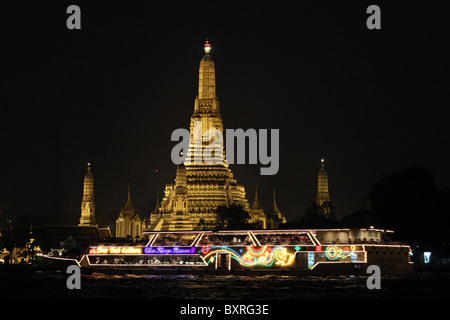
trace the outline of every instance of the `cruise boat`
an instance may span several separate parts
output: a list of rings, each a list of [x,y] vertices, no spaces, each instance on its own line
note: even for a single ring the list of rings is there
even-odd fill
[[[410,246],[391,240],[393,231],[370,228],[366,229],[306,229],[284,230],[240,230],[215,232],[211,231],[143,232],[146,241],[140,244],[134,243],[101,243],[90,247],[80,259],[46,255],[50,259],[62,259],[78,264],[84,272],[117,272],[159,274],[164,273],[234,273],[242,272],[258,274],[262,273],[303,274],[366,274],[367,266],[378,265],[383,274],[405,274],[413,271]]]

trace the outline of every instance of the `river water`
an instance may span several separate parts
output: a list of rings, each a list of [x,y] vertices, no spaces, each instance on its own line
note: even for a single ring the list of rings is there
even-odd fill
[[[100,300],[130,299],[135,300],[242,300],[338,300],[371,299],[381,300],[392,299],[396,300],[415,299],[450,299],[450,273],[441,273],[437,274],[422,272],[406,276],[381,277],[381,289],[368,290],[366,283],[367,277],[361,276],[294,276],[272,275],[255,276],[233,275],[109,275],[98,273],[87,275],[81,275],[81,289],[69,290],[66,285],[66,281],[69,275],[62,271],[10,270],[0,270],[0,299],[57,300],[71,299]]]

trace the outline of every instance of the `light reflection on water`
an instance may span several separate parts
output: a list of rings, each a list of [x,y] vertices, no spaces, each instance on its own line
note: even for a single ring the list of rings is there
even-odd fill
[[[364,299],[391,298],[395,299],[410,298],[450,298],[450,293],[444,289],[450,287],[450,274],[433,275],[429,274],[415,274],[410,276],[388,277],[383,277],[381,281],[382,290],[369,290],[366,285],[366,276],[307,276],[273,275],[252,276],[240,275],[138,275],[132,274],[116,275],[97,273],[81,276],[81,290],[68,290],[66,286],[67,274],[53,271],[35,272],[0,273],[0,298],[13,299],[17,297],[24,299],[130,299],[177,300],[191,299],[200,300],[260,300],[345,299]]]
[[[340,288],[347,289],[365,286],[365,282],[361,279],[345,277],[304,277],[267,275],[263,276],[209,275],[115,275],[94,274],[86,277],[85,285],[97,287],[96,281],[122,287],[132,287],[136,294],[142,297],[157,299],[231,299],[243,299],[247,300],[258,299],[279,299],[310,298],[327,295],[327,291],[331,288]]]

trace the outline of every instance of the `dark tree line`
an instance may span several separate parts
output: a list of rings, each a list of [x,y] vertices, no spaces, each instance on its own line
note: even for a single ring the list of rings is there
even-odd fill
[[[449,247],[450,199],[450,190],[437,188],[432,174],[425,168],[418,166],[412,166],[404,170],[386,175],[382,180],[374,185],[370,191],[368,198],[373,216],[378,225],[394,230],[398,237],[402,238],[421,248],[448,251]]]
[[[250,218],[251,218],[249,212],[245,210],[242,206],[232,204],[234,205],[227,206],[220,206],[216,208],[215,212],[216,216],[214,221],[208,223],[206,220],[201,219],[197,226],[197,229],[202,230],[211,230],[215,231],[220,230],[240,230],[257,229],[261,229],[262,225],[258,223],[249,222]]]

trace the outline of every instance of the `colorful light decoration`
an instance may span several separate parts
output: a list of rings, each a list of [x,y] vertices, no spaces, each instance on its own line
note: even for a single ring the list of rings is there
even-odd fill
[[[208,41],[207,39],[206,42],[204,46],[204,50],[206,54],[209,54],[211,50],[211,46],[209,42]]]
[[[89,254],[93,255],[104,254],[142,254],[142,247],[94,247],[89,249]]]
[[[210,247],[208,246],[204,246],[203,248],[202,246],[201,253],[205,254],[205,255],[209,253],[210,249]]]
[[[277,261],[276,260],[275,264],[283,266],[287,266],[293,263],[294,259],[294,255],[287,253],[287,252],[286,248],[283,248],[277,251],[275,256]]]
[[[289,266],[293,264],[295,260],[295,254],[303,249],[299,246],[292,247],[292,253],[288,252],[288,248],[283,246],[260,246],[256,247],[250,246],[234,248],[223,246],[212,246],[214,247],[205,246],[201,248],[195,247],[132,247],[126,246],[122,247],[106,246],[99,246],[97,247],[91,247],[88,254],[91,255],[135,255],[150,254],[161,255],[200,254],[207,265],[208,264],[214,262],[218,253],[224,253],[228,254],[241,265],[245,267],[260,266],[270,267],[274,265],[282,267]],[[316,253],[321,252],[321,254],[325,253],[326,258],[332,262],[340,260],[345,260],[349,257],[352,257],[352,261],[357,261],[357,256],[355,255],[356,249],[356,245],[346,246],[329,245],[323,250],[321,245],[316,245],[315,248]],[[315,252],[308,252],[308,262],[313,264],[322,263],[319,261],[315,263],[311,259],[315,260],[312,254]]]
[[[231,257],[237,261],[242,265],[246,267],[249,267],[257,265],[266,266],[272,266],[275,262],[275,265],[284,266],[291,265],[294,261],[294,255],[287,252],[286,248],[282,246],[271,247],[269,246],[264,246],[257,250],[256,250],[250,246],[245,247],[247,250],[242,256],[231,248],[221,246],[223,247],[216,247],[208,248],[208,250],[204,257],[206,261],[208,257],[216,255],[218,253],[229,253]],[[202,254],[206,251],[202,250]]]
[[[145,247],[144,249],[144,253],[147,254],[194,254],[195,252],[195,247],[186,247],[182,248],[178,247]]]
[[[340,258],[344,259],[350,256],[355,250],[355,246],[353,245],[349,247],[344,247],[344,249],[341,249],[334,245],[333,245],[326,247],[325,253],[326,257],[330,260],[336,260]]]

